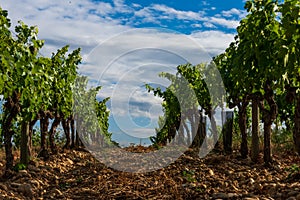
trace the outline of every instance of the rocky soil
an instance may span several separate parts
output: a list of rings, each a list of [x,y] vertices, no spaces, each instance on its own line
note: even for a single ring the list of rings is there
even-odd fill
[[[213,153],[202,159],[197,156],[190,149],[175,162],[164,168],[153,172],[141,173],[130,173],[117,171],[105,166],[99,162],[89,153],[85,151],[65,150],[58,155],[54,155],[47,161],[35,158],[26,170],[21,170],[14,172],[12,178],[0,181],[0,199],[9,199],[13,200],[22,199],[244,199],[248,200],[263,199],[277,199],[300,200],[300,174],[297,165],[300,166],[300,158],[295,155],[289,154],[283,154],[282,156],[274,157],[274,162],[271,167],[265,167],[260,159],[260,164],[255,164],[251,163],[250,159],[240,159],[237,153],[230,155],[224,155]],[[128,151],[142,153],[150,150],[140,146],[127,148]],[[4,160],[2,159],[0,163],[0,167],[3,172],[4,166]]]

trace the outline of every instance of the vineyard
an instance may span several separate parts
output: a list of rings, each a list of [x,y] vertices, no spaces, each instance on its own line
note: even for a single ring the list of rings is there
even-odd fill
[[[159,76],[170,81],[170,86],[164,89],[150,84],[145,84],[145,90],[163,100],[162,106],[164,115],[159,118],[155,136],[149,137],[152,143],[149,147],[131,146],[121,150],[134,154],[128,161],[116,149],[121,149],[117,142],[112,140],[112,135],[109,131],[109,110],[106,104],[110,97],[99,100],[96,95],[101,91],[101,86],[89,88],[88,77],[78,74],[78,68],[82,61],[80,48],[70,51],[68,45],[59,49],[48,58],[40,53],[45,41],[38,39],[38,27],[25,25],[21,20],[16,27],[12,27],[8,11],[0,8],[0,96],[2,104],[0,120],[0,167],[1,171],[0,190],[0,199],[175,199],[300,199],[300,29],[300,2],[296,0],[275,1],[271,0],[248,1],[244,4],[248,15],[240,21],[234,40],[223,53],[214,57],[210,63],[186,64],[177,66],[175,74],[161,72]],[[116,160],[109,162],[123,162],[122,167],[130,166],[134,163],[143,163],[143,155],[167,149],[171,146],[177,149],[188,148],[173,162],[156,170],[139,173],[133,173],[118,171],[93,157],[88,150],[98,151],[104,156],[107,148]],[[223,128],[217,124],[216,113],[220,110],[230,110]],[[161,158],[153,156],[157,164]],[[210,122],[208,128],[206,121]]]

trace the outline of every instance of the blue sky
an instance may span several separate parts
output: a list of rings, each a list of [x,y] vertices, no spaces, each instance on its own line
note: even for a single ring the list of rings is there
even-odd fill
[[[185,34],[190,34],[194,31],[202,30],[220,30],[233,33],[235,29],[234,23],[230,23],[230,22],[239,20],[244,13],[240,11],[243,7],[244,2],[231,0],[227,1],[218,1],[214,0],[206,1],[202,1],[192,0],[188,2],[182,0],[174,1],[159,1],[161,0],[149,1],[143,0],[141,1],[114,1],[117,2],[122,2],[132,9],[125,9],[115,13],[111,13],[109,16],[120,20],[121,24],[128,25],[140,28],[148,27],[167,27]],[[104,1],[108,3],[112,1]]]
[[[119,14],[114,16],[120,18],[124,19],[123,24],[133,25],[135,27],[143,28],[148,26],[161,27],[166,27],[180,32],[186,34],[190,34],[195,31],[204,30],[220,30],[232,33],[235,29],[234,25],[245,13],[240,11],[243,9],[243,2],[228,0],[230,1],[219,1],[215,0],[207,1],[200,1],[194,0],[187,2],[182,0],[176,1],[161,1],[158,0],[154,1],[124,1],[135,9],[135,13]]]
[[[67,44],[71,44],[71,50],[81,46],[84,62],[79,68],[80,73],[88,75],[92,83],[97,83],[103,86],[99,98],[110,96],[112,100],[108,103],[112,114],[110,121],[113,137],[123,144],[130,142],[139,143],[139,138],[145,138],[154,133],[154,129],[158,116],[162,114],[160,103],[161,99],[153,97],[142,87],[144,83],[149,82],[167,87],[169,83],[156,77],[160,71],[175,72],[175,67],[188,61],[197,64],[197,62],[208,61],[211,57],[223,52],[233,39],[239,22],[246,14],[243,8],[245,0],[207,0],[203,1],[195,0],[184,1],[180,0],[167,1],[161,0],[96,0],[25,0],[21,1],[13,0],[2,0],[0,6],[9,11],[9,17],[15,26],[19,19],[30,25],[38,25],[40,38],[45,40],[45,45],[40,53],[45,56],[49,56],[59,48]]]

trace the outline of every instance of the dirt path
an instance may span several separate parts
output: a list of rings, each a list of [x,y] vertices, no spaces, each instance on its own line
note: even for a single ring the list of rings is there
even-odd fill
[[[93,158],[89,153],[82,151],[66,151],[58,155],[52,156],[49,161],[44,161],[37,159],[30,165],[27,170],[21,170],[15,173],[13,178],[0,182],[0,199],[249,199],[279,199],[300,200],[300,175],[295,166],[291,166],[295,163],[300,164],[299,157],[288,155],[284,157],[275,157],[275,161],[272,167],[268,168],[264,167],[263,164],[252,164],[250,160],[240,160],[236,154],[229,156],[215,154],[211,154],[202,160],[190,151],[183,155],[175,162],[165,168],[153,172],[145,173],[129,173],[116,171],[105,166]],[[4,166],[3,161],[0,166]],[[128,149],[131,151],[137,149]]]

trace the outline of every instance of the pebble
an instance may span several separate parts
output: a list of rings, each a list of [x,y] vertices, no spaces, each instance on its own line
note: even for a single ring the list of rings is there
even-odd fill
[[[54,191],[55,195],[62,196],[63,196],[63,194],[59,189],[55,189]]]
[[[224,193],[216,193],[212,195],[212,198],[215,199],[228,199],[228,197],[229,199],[228,194]]]
[[[287,194],[288,197],[297,196],[299,193],[299,191],[292,191]]]
[[[69,165],[73,165],[74,163],[71,159],[67,158],[66,161]]]
[[[32,180],[29,182],[37,188],[40,189],[40,183],[36,180]]]
[[[28,174],[27,170],[19,170],[19,173],[22,174]]]
[[[213,170],[209,169],[209,174],[212,176],[214,176],[214,174]]]
[[[228,193],[228,198],[234,198],[240,196],[238,194],[234,193]]]
[[[8,190],[7,186],[1,183],[0,184],[0,189],[6,191]]]
[[[18,183],[13,183],[15,182],[11,183],[11,187],[16,188],[17,188],[22,185]]]
[[[254,184],[254,182],[255,182],[253,178],[250,178],[249,180],[250,184]]]
[[[40,172],[40,169],[37,167],[32,165],[28,165],[28,167],[27,167],[30,172],[34,171],[35,172]]]
[[[31,185],[27,184],[23,184],[25,185],[20,185],[17,190],[17,191],[22,193],[26,196],[30,198],[34,197],[33,196],[32,188]]]
[[[282,199],[283,198],[283,194],[282,193],[278,193],[272,196],[276,199]]]

